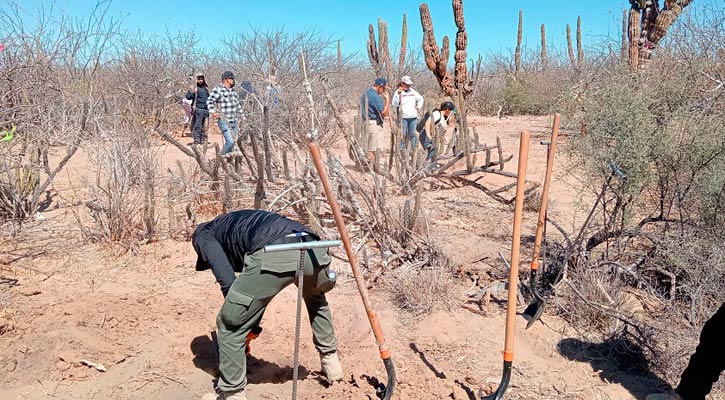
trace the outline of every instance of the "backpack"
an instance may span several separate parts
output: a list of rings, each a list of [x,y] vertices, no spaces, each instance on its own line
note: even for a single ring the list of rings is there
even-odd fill
[[[420,132],[421,131],[425,128],[425,124],[430,117],[431,113],[435,111],[441,111],[436,108],[435,108],[430,111],[426,112],[422,118],[421,116],[421,118],[416,126],[416,131]],[[439,121],[433,121],[433,124],[437,123]]]

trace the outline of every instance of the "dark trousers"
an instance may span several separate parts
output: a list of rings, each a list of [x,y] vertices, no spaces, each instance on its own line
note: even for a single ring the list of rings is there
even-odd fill
[[[209,114],[208,110],[199,108],[196,108],[194,111],[191,122],[193,139],[195,144],[202,144],[207,142],[207,135],[205,127],[207,118]]]
[[[429,162],[434,160],[436,154],[435,147],[428,135],[425,129],[422,129],[419,134],[419,141],[421,145],[424,149],[428,151],[426,159]]]
[[[725,303],[723,303],[717,312],[705,323],[700,336],[700,342],[691,358],[687,367],[683,373],[676,391],[684,400],[704,400],[706,395],[710,392],[714,383],[718,380],[721,373],[725,368],[725,346],[723,342],[725,335]]]

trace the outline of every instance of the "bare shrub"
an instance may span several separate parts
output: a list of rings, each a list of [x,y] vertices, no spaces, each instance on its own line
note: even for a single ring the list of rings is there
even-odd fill
[[[391,273],[386,282],[393,303],[402,309],[415,315],[425,314],[438,310],[449,310],[459,302],[451,271],[444,266],[432,265],[422,268],[414,268],[414,264],[404,264]]]
[[[64,16],[58,19],[41,10],[34,24],[27,24],[19,6],[11,5],[0,10],[0,41],[6,46],[0,54],[0,130],[15,131],[13,140],[0,144],[0,219],[21,222],[47,204],[47,192],[53,179],[76,152],[84,137],[95,129],[98,122],[97,113],[101,109],[100,94],[93,89],[98,82],[104,56],[118,32],[118,22],[105,18],[109,3],[100,3],[87,19],[72,20]],[[50,161],[56,153],[63,154],[53,166]]]
[[[579,88],[581,95],[569,104],[572,125],[581,127],[582,134],[572,137],[567,151],[581,168],[581,178],[586,191],[592,192],[597,199],[585,224],[559,244],[551,267],[557,272],[552,283],[558,309],[584,336],[615,337],[625,335],[642,347],[652,367],[671,382],[675,382],[693,350],[701,326],[725,300],[722,288],[725,272],[722,266],[723,186],[725,179],[725,143],[719,133],[725,121],[722,95],[725,89],[718,81],[722,68],[712,57],[722,45],[723,40],[699,40],[694,48],[677,40],[684,37],[701,38],[704,30],[714,37],[722,36],[724,18],[721,11],[711,11],[710,17],[677,25],[666,47],[658,48],[657,57],[647,63],[647,69],[631,74],[624,65],[601,70],[589,77],[586,87]],[[703,53],[700,44],[709,46]]]
[[[95,223],[94,227],[84,227],[83,232],[91,240],[120,245],[124,248],[131,249],[150,240],[156,233],[157,222],[154,183],[158,166],[155,150],[144,141],[145,136],[136,134],[113,134],[99,138],[92,157],[96,170],[95,182],[89,182],[89,194],[92,199],[85,202]]]

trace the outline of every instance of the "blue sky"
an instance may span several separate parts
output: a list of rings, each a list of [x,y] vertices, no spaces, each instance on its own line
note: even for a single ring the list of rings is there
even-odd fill
[[[399,44],[403,13],[407,14],[410,46],[420,47],[422,34],[418,7],[422,2],[418,0],[381,1],[375,0],[350,1],[318,0],[296,1],[286,0],[248,1],[230,0],[219,2],[200,0],[113,0],[109,14],[124,19],[123,27],[130,32],[140,31],[147,34],[163,34],[167,31],[194,30],[200,36],[202,47],[213,47],[219,44],[219,38],[255,27],[264,29],[281,28],[288,32],[313,29],[341,40],[344,54],[358,53],[364,57],[368,23],[376,25],[378,17],[382,17],[388,24],[391,49],[395,55]],[[621,27],[621,13],[629,1],[623,0],[584,2],[580,0],[465,0],[464,9],[469,41],[468,49],[469,57],[490,52],[506,51],[515,48],[518,10],[524,9],[524,44],[534,49],[539,45],[541,24],[546,23],[548,45],[561,47],[565,45],[565,28],[568,23],[575,29],[577,16],[581,15],[585,46],[610,38],[618,40]],[[427,2],[431,11],[436,37],[440,45],[443,34],[453,38],[456,32],[450,0],[433,0]],[[34,14],[41,4],[64,10],[71,16],[86,16],[95,4],[95,0],[66,0],[60,1],[22,0],[18,3],[27,13]],[[689,8],[713,7],[725,8],[725,0],[696,0]]]

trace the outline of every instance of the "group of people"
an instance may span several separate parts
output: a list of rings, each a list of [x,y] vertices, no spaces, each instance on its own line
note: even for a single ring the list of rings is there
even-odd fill
[[[226,71],[222,74],[220,83],[210,91],[203,73],[195,73],[196,83],[195,87],[187,92],[185,99],[190,102],[191,114],[191,128],[194,144],[203,144],[207,142],[206,122],[209,115],[215,120],[224,138],[224,143],[221,154],[231,154],[238,137],[238,121],[244,118],[241,105],[237,93],[233,89],[235,85],[235,75],[230,71]]]
[[[221,154],[235,154],[234,147],[239,135],[239,121],[245,119],[242,106],[245,102],[252,103],[255,92],[250,81],[242,81],[241,88],[242,88],[241,99],[235,90],[235,77],[232,71],[225,71],[221,77],[221,81],[214,89],[210,90],[203,73],[195,73],[196,85],[187,92],[182,104],[187,117],[186,123],[190,123],[193,139],[193,143],[197,145],[207,143],[208,137],[206,130],[207,119],[210,115],[216,122],[224,138],[224,143]],[[264,100],[271,105],[279,104],[280,91],[274,76],[270,76]]]
[[[400,144],[401,150],[407,146],[414,152],[418,141],[427,152],[426,161],[431,168],[436,166],[436,154],[433,139],[438,131],[445,131],[448,127],[451,115],[455,109],[455,105],[450,101],[445,101],[438,107],[426,112],[424,111],[425,101],[422,95],[414,89],[412,79],[407,75],[402,77],[391,101],[387,79],[380,77],[375,80],[372,86],[364,92],[361,99],[362,119],[367,128],[368,136],[367,153],[370,164],[375,165],[375,153],[386,148],[388,142],[386,138],[385,119],[390,115],[391,107],[398,110],[401,120],[401,133]]]

